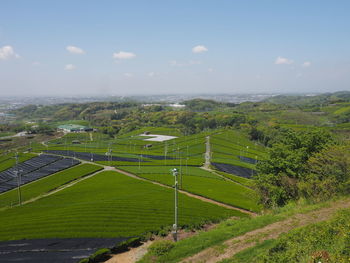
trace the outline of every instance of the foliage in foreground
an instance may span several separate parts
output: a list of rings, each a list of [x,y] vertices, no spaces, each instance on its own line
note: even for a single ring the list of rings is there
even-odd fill
[[[307,132],[296,132],[292,130],[280,129],[278,136],[278,143],[275,143],[270,150],[268,158],[257,165],[258,171],[256,178],[256,187],[259,193],[261,202],[265,207],[281,206],[285,205],[288,201],[297,199],[301,196],[297,185],[304,179],[309,170],[306,164],[310,158],[330,145],[334,143],[332,136],[323,130],[314,130]]]
[[[240,262],[272,263],[303,262],[321,263],[334,262],[341,263],[349,262],[350,254],[350,210],[344,210],[331,220],[314,224],[298,229],[293,230],[277,239],[266,241],[254,247],[240,253],[230,260],[226,260],[225,262],[239,263]]]
[[[209,247],[219,245],[223,242],[231,238],[239,236],[253,230],[258,229],[270,224],[287,218],[294,214],[301,213],[305,213],[327,205],[326,203],[323,203],[308,205],[304,203],[300,204],[291,203],[284,207],[274,210],[274,213],[270,213],[252,218],[243,218],[239,220],[233,219],[229,219],[224,221],[209,231],[205,232],[201,232],[191,237],[176,242],[171,250],[161,256],[156,257],[150,253],[148,253],[137,263],[173,263],[178,262],[185,258],[193,255]]]

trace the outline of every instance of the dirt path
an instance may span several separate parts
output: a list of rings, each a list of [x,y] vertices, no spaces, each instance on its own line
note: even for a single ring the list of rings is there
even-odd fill
[[[93,135],[90,131],[89,136],[90,134],[90,141],[93,141]]]
[[[232,257],[237,253],[245,249],[255,246],[256,244],[265,240],[274,239],[278,237],[283,233],[285,233],[295,228],[301,227],[310,224],[330,219],[339,209],[350,208],[350,199],[335,202],[331,207],[321,208],[321,209],[303,214],[297,214],[287,219],[271,224],[259,229],[252,231],[240,236],[227,240],[220,247],[214,247],[208,248],[195,255],[185,259],[180,262],[186,263],[204,262],[209,263],[218,262]],[[224,251],[221,247],[225,247]]]
[[[132,263],[136,262],[142,258],[147,252],[148,247],[154,242],[150,241],[147,241],[147,242],[138,247],[132,249],[123,253],[117,254],[115,255],[110,259],[104,262],[107,263]]]
[[[128,251],[121,253],[113,255],[111,259],[108,260],[104,263],[134,263],[141,259],[147,252],[148,248],[154,241],[161,240],[168,240],[172,241],[173,237],[171,233],[169,233],[166,237],[154,236],[152,240],[149,240],[138,247],[132,248]],[[204,226],[201,230],[193,231],[188,231],[181,229],[178,232],[178,240],[182,240],[193,236],[203,231],[208,231],[216,227],[217,223],[213,224],[208,224]]]

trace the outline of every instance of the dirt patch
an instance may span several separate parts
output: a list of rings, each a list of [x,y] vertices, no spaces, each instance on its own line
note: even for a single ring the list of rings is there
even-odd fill
[[[136,262],[142,258],[147,252],[148,247],[155,241],[158,240],[173,240],[173,238],[171,234],[170,234],[165,237],[162,237],[156,236],[151,240],[144,243],[140,246],[135,248],[133,248],[126,252],[118,254],[112,255],[112,258],[105,262],[106,263],[132,263]],[[178,240],[180,240],[188,238],[198,233],[199,231],[191,231],[179,230],[178,233]],[[209,231],[209,230],[214,228],[217,224],[207,224],[203,226],[203,227],[200,231]],[[236,219],[234,216],[232,219]]]
[[[268,225],[264,227],[247,233],[243,235],[228,240],[223,243],[223,249],[218,254],[218,250],[214,247],[208,248],[195,255],[185,259],[181,262],[191,263],[200,262],[212,263],[221,261],[224,259],[231,258],[237,253],[247,248],[253,247],[256,244],[265,240],[274,239],[278,237],[283,233],[285,233],[295,228],[301,227],[310,224],[330,219],[339,209],[350,208],[350,200],[343,200],[334,203],[331,207],[324,208],[304,214],[297,214],[287,219]]]

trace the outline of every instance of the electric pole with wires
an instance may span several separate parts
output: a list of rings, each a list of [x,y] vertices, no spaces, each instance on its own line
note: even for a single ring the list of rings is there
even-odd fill
[[[175,222],[173,225],[173,233],[172,231],[173,237],[175,242],[177,242],[178,236],[177,236],[178,218],[178,169],[175,168],[171,170],[171,171],[175,179],[175,183],[174,187],[175,193],[175,208],[174,206],[175,211],[174,216]]]

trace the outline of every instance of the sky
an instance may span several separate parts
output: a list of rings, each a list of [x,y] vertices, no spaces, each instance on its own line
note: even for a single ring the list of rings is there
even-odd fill
[[[88,95],[122,95],[212,93],[292,93],[329,92],[350,89],[350,1],[346,0],[240,0],[125,0],[76,0],[72,1],[0,0],[0,96],[61,95],[65,96]]]

